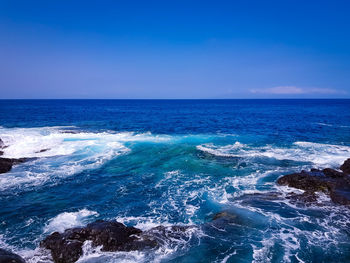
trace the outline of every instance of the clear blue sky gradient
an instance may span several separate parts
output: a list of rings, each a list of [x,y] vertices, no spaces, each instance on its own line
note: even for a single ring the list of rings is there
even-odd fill
[[[203,1],[32,1],[0,0],[0,98],[215,98],[350,98],[350,1]]]

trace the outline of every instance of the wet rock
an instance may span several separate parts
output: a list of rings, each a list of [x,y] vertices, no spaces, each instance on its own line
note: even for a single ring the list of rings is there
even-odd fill
[[[51,149],[48,148],[46,149],[42,149],[39,151],[34,152],[36,153],[40,153],[45,152]]]
[[[340,166],[340,171],[341,169],[344,173],[349,174],[350,174],[350,158],[348,159]]]
[[[308,204],[317,202],[317,196],[314,192],[308,191],[303,192],[305,193],[300,194],[292,192],[287,195],[286,198],[290,200],[292,204],[293,203],[304,203]]]
[[[343,173],[330,168],[325,168],[327,169],[323,169],[322,171],[324,175],[329,177],[336,178],[341,178],[345,176],[345,174]]]
[[[315,202],[317,199],[315,193],[318,192],[322,192],[329,196],[332,201],[337,204],[344,205],[350,205],[350,176],[343,172],[338,171],[330,168],[328,168],[321,170],[313,169],[309,172],[305,171],[298,173],[289,174],[281,177],[276,182],[281,185],[286,185],[295,188],[300,189],[306,191],[301,195],[291,193],[288,197],[296,200],[308,202]],[[341,166],[346,168],[348,160]]]
[[[234,214],[227,211],[223,211],[218,213],[213,216],[213,221],[220,220],[231,221],[235,221],[237,219],[237,215]]]
[[[128,227],[116,221],[107,221],[99,220],[84,227],[67,229],[63,233],[55,232],[48,236],[41,242],[40,246],[50,250],[53,259],[55,263],[71,263],[76,262],[83,253],[82,248],[84,241],[91,241],[93,246],[101,246],[103,251],[132,251],[156,248],[170,241],[168,240],[182,239],[184,232],[190,227],[184,226],[173,226],[169,227],[159,226],[151,229],[147,231],[143,231],[134,227]]]
[[[24,259],[18,255],[6,250],[0,248],[0,263],[25,263]]]
[[[0,174],[3,173],[9,172],[12,168],[12,166],[17,164],[22,163],[28,160],[27,158],[21,158],[17,159],[11,158],[4,158],[0,157]]]
[[[40,245],[45,248],[50,250],[53,259],[55,263],[72,263],[77,261],[83,252],[82,247],[83,241],[68,238],[57,232],[54,233],[47,237]]]
[[[5,148],[5,145],[1,138],[0,139],[0,149]]]
[[[152,247],[156,247],[176,240],[183,240],[189,237],[185,234],[187,230],[197,228],[194,226],[159,226],[152,228],[149,230],[145,231],[140,235],[143,241],[148,240],[146,241],[150,243]]]

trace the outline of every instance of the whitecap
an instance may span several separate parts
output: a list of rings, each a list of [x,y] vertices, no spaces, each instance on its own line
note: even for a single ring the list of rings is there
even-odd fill
[[[99,215],[96,211],[91,211],[87,209],[82,209],[76,212],[64,212],[49,220],[47,224],[45,225],[44,229],[44,233],[60,232],[64,232],[65,229],[82,226],[86,225],[89,222]]]

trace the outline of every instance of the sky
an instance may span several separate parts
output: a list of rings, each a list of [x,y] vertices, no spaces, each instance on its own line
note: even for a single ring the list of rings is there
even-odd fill
[[[92,1],[50,0],[36,1],[0,0],[0,98],[47,99],[189,99],[282,98],[350,98],[350,1],[323,0],[243,1],[181,1],[131,1]]]

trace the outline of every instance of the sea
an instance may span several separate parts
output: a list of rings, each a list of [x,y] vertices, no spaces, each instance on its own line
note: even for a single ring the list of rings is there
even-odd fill
[[[86,225],[99,219],[114,220],[146,231],[157,226],[188,226],[182,235],[171,237],[155,250],[124,252],[106,252],[87,244],[78,262],[284,262],[350,262],[350,209],[331,203],[326,195],[320,193],[316,204],[295,204],[285,197],[289,192],[298,190],[275,184],[279,176],[313,168],[338,168],[350,155],[350,99],[275,99],[271,100],[0,100],[0,137],[6,146],[2,158],[31,158],[26,162],[14,166],[11,171],[0,175],[0,247],[13,251],[31,263],[52,262],[49,251],[40,248],[39,242],[53,232]],[[213,224],[218,213],[227,213],[238,220]]]

